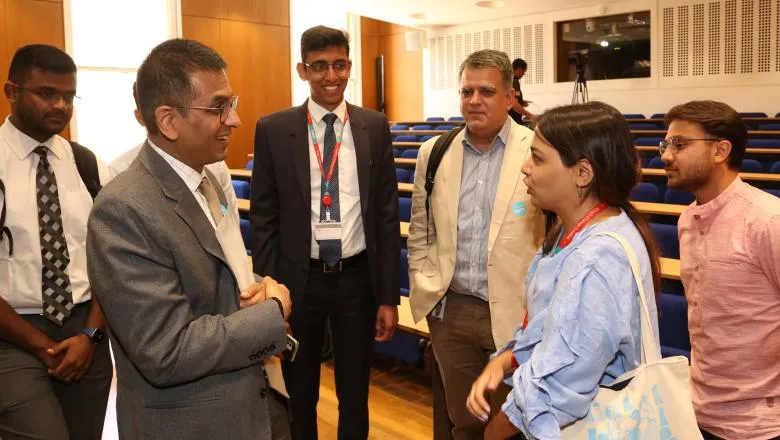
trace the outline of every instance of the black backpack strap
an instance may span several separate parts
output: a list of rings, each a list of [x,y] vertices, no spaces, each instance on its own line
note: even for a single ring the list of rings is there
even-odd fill
[[[0,192],[3,196],[3,204],[1,209],[0,207],[0,244],[6,236],[8,240],[9,257],[13,257],[13,240],[10,229],[6,225],[5,221],[6,217],[6,210],[8,195],[5,190],[5,186],[1,178],[0,181]]]
[[[444,134],[440,135],[432,147],[427,166],[425,175],[426,205],[426,242],[429,238],[428,232],[429,218],[430,199],[434,186],[434,181],[437,170],[445,154],[456,135],[465,128],[465,124],[451,130]]]
[[[97,159],[94,153],[87,148],[75,142],[70,142],[72,148],[77,168],[82,180],[87,188],[94,201],[101,188],[99,173],[97,163]]]

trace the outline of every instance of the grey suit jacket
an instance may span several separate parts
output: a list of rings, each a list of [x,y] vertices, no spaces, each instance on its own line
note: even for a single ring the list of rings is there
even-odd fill
[[[120,439],[270,439],[267,380],[261,363],[263,358],[283,351],[285,340],[284,323],[276,303],[269,301],[239,311],[237,284],[206,215],[182,180],[162,157],[146,144],[130,168],[104,187],[95,202],[88,224],[87,253],[90,283],[106,317],[117,368],[117,417]]]

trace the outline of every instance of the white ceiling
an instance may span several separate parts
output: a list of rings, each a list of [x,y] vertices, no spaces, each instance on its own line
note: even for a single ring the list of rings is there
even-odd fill
[[[486,8],[477,6],[477,0],[341,0],[342,7],[348,12],[389,22],[424,29],[429,29],[433,27],[459,25],[506,18],[513,16],[534,14],[598,3],[600,0],[504,0],[501,8]],[[424,14],[425,18],[412,18],[411,14]]]

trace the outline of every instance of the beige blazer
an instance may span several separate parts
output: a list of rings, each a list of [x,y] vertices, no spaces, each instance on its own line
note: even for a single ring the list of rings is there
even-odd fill
[[[510,120],[511,126],[504,155],[490,226],[488,241],[488,291],[493,337],[497,348],[506,344],[522,321],[526,310],[525,289],[525,278],[528,267],[535,253],[542,243],[544,232],[544,220],[541,210],[532,205],[521,172],[522,164],[530,154],[530,147],[534,132]],[[437,138],[430,139],[420,147],[416,166],[409,237],[407,241],[410,285],[410,303],[413,316],[416,322],[426,317],[445,294],[453,278],[456,260],[457,220],[463,159],[463,146],[464,130],[456,136],[441,162],[436,174],[431,198],[428,231],[429,236],[426,240],[425,174],[431,150]]]

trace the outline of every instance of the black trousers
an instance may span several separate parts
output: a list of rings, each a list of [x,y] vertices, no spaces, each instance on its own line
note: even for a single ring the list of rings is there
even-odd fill
[[[77,382],[63,383],[49,376],[45,364],[33,354],[0,340],[0,436],[3,440],[26,439],[57,440],[101,440],[113,371],[107,337],[97,346],[90,366],[83,378]],[[69,319],[60,328],[40,315],[23,315],[23,318],[57,342],[76,335],[85,324],[91,302],[76,305]]]
[[[373,295],[367,258],[362,257],[351,267],[339,273],[323,273],[321,267],[312,266],[302,299],[295,304],[290,321],[292,333],[300,343],[295,362],[284,362],[283,370],[290,401],[292,420],[292,437],[296,440],[308,440],[317,439],[317,418],[316,407],[319,397],[321,353],[325,333],[326,319],[330,322],[333,346],[336,389],[339,405],[338,439],[366,439],[368,435],[368,392],[377,306]]]

